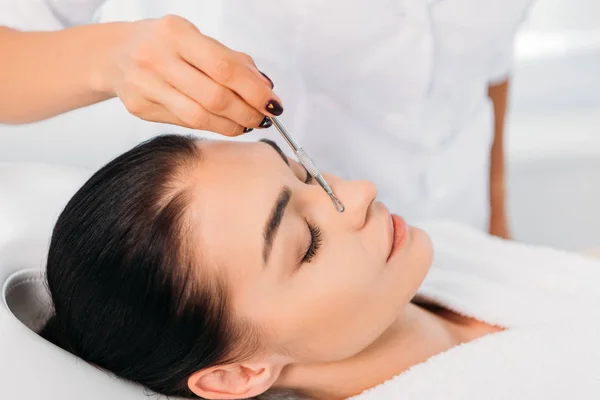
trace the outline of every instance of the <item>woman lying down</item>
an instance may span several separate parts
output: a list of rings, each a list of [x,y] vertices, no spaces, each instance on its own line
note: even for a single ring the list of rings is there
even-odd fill
[[[502,241],[459,226],[446,223],[423,225],[426,231],[407,225],[376,200],[377,191],[372,183],[325,177],[347,208],[339,214],[324,191],[310,179],[303,167],[286,157],[273,142],[242,143],[201,141],[182,136],[161,136],[128,151],[98,171],[71,199],[55,225],[48,257],[47,280],[56,311],[41,335],[86,361],[165,395],[209,399],[340,399],[356,396],[360,399],[445,399],[594,398],[600,391],[600,263],[589,258]]]

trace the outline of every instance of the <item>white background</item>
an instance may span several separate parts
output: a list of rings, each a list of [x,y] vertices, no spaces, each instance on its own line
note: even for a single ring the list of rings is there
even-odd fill
[[[509,200],[512,227],[516,238],[530,242],[552,245],[573,250],[580,250],[600,245],[600,0],[541,0],[536,3],[524,28],[519,35],[516,46],[517,56],[508,128]]]

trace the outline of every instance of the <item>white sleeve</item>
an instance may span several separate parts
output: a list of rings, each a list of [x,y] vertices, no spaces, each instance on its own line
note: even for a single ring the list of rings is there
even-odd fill
[[[96,11],[106,0],[0,0],[0,26],[5,26],[25,31],[32,30],[57,30],[72,26],[94,22],[94,15]]]
[[[498,38],[496,42],[497,47],[492,54],[489,65],[488,76],[489,84],[494,84],[501,83],[509,77],[510,73],[513,68],[516,39],[517,34],[525,21],[526,21],[530,7],[526,7],[514,22],[507,23]],[[530,3],[526,1],[525,4]]]
[[[499,44],[497,49],[492,56],[490,60],[490,64],[488,80],[489,84],[494,85],[503,82],[508,78],[513,67],[514,61],[515,33]]]

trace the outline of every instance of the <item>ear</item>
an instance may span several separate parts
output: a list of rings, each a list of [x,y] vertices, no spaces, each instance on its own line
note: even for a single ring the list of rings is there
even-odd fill
[[[279,376],[283,366],[264,362],[261,363],[243,362],[219,366],[199,371],[193,374],[188,380],[188,387],[196,395],[206,399],[245,399],[259,395],[269,389],[275,382]]]

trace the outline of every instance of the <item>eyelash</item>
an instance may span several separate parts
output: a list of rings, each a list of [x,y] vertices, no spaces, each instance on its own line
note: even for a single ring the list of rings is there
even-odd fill
[[[304,167],[307,177],[304,182],[306,184],[310,184],[312,182],[313,178],[312,174],[311,176],[307,169]]]
[[[303,257],[302,258],[300,264],[310,263],[316,254],[320,247],[322,243],[322,234],[320,229],[307,221],[307,225],[309,229],[311,235],[311,239]],[[306,174],[306,178],[304,181],[305,184],[309,184],[313,181],[313,177],[304,166],[304,169]]]
[[[302,263],[310,263],[318,251],[322,243],[322,234],[320,229],[314,225],[313,225],[308,222],[307,223],[311,235],[311,239],[308,247],[302,260]]]

